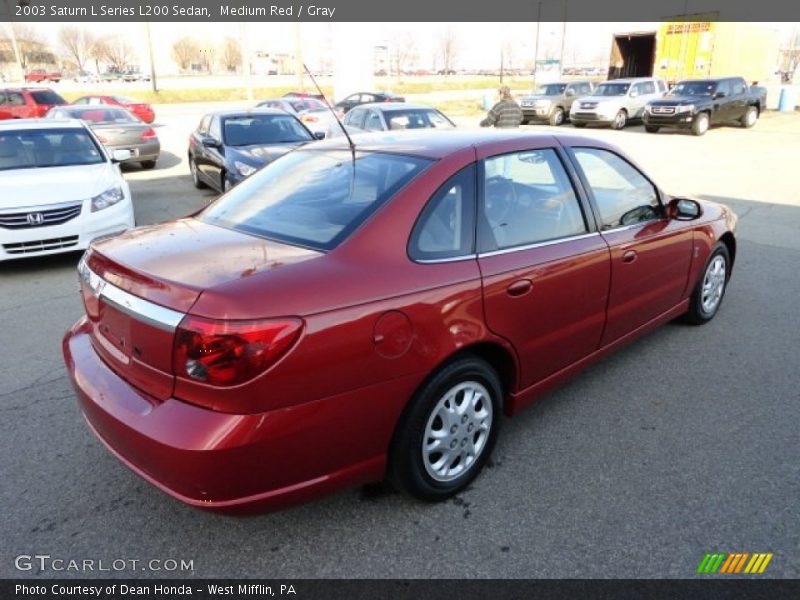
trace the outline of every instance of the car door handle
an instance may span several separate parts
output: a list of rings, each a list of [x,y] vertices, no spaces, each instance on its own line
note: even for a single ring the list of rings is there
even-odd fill
[[[514,297],[518,297],[526,294],[532,289],[533,285],[531,280],[527,279],[523,279],[514,282],[508,286],[507,291],[508,295]]]
[[[628,250],[630,251],[625,252],[622,257],[622,262],[627,263],[632,263],[636,260],[638,256],[637,252],[633,250]]]

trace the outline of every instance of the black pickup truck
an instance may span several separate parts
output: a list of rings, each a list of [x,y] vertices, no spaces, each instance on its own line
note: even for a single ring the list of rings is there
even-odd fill
[[[661,127],[674,127],[690,129],[695,136],[703,135],[712,124],[724,123],[737,121],[744,127],[752,127],[757,121],[762,110],[766,109],[766,89],[757,86],[749,87],[742,77],[732,77],[728,78],[706,79],[680,81],[661,99],[651,101],[647,104],[643,116],[646,132],[657,133]]]

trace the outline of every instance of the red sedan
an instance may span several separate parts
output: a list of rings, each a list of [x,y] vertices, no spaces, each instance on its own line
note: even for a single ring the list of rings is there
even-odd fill
[[[623,152],[590,138],[495,131],[418,131],[360,136],[353,151],[341,138],[303,147],[278,159],[198,214],[174,222],[141,228],[93,244],[79,265],[85,316],[66,333],[62,349],[84,415],[91,429],[126,465],[168,494],[194,506],[214,509],[277,508],[346,486],[388,478],[401,489],[420,499],[441,500],[463,490],[484,465],[496,440],[502,415],[512,416],[585,366],[659,325],[680,316],[694,324],[706,323],[718,312],[736,255],[735,215],[723,205],[667,196]]]
[[[122,106],[131,112],[138,118],[144,122],[150,124],[155,121],[155,113],[151,105],[147,103],[138,102],[124,97],[113,95],[94,95],[92,96],[84,96],[75,100],[72,104],[81,105],[86,105],[101,104]]]

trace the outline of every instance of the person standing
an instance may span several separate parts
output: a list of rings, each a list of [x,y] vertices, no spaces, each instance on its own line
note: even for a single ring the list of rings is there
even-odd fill
[[[512,97],[509,86],[503,86],[499,89],[500,101],[493,106],[489,111],[485,119],[480,122],[480,127],[512,128],[519,127],[523,119],[523,114],[521,108]]]

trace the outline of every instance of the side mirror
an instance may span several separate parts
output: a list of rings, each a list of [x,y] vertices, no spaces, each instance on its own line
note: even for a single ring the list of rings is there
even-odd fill
[[[123,149],[119,149],[112,152],[111,159],[113,163],[120,163],[130,159],[133,156],[131,150]]]
[[[211,148],[220,148],[220,142],[214,138],[209,136],[204,136],[206,137],[201,138],[201,143],[204,147]]]
[[[322,131],[315,131],[317,132],[313,132],[313,137],[317,140],[322,140],[326,138],[326,132]]]
[[[571,97],[575,95],[575,91],[572,89],[567,89],[565,93],[566,98],[567,97]]]
[[[679,220],[693,220],[699,218],[702,214],[702,206],[696,201],[691,199],[679,198],[675,198],[670,201],[668,208],[670,217]]]
[[[634,98],[639,96],[638,92],[634,90],[632,90],[629,95],[629,97]]]
[[[723,91],[718,91],[720,92],[716,92],[713,97],[716,99],[722,98],[726,97],[726,93]]]

